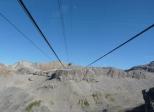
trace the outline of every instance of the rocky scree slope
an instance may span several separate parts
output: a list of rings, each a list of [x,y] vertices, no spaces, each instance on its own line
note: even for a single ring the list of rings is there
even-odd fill
[[[153,62],[145,65],[134,67],[128,70],[122,70],[114,68],[108,67],[104,68],[98,68],[94,67],[86,68],[71,66],[66,70],[62,69],[57,62],[52,63],[42,64],[33,63],[25,61],[21,61],[17,63],[9,66],[1,65],[0,71],[7,70],[11,72],[6,78],[4,72],[0,72],[0,108],[1,112],[124,112],[144,103],[142,96],[141,90],[150,88],[154,87],[154,83]],[[150,70],[144,69],[146,65]]]

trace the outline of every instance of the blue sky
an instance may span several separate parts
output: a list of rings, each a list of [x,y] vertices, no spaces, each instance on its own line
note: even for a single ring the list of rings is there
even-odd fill
[[[71,0],[63,0],[63,10],[65,25],[68,48],[69,54],[69,62],[82,65],[86,65],[95,59],[101,56],[110,50],[150,25],[154,23],[154,0]],[[27,60],[35,62],[46,62],[56,60],[54,56],[50,51],[50,50],[43,40],[37,32],[23,11],[20,7],[16,0],[0,0],[0,12],[4,14],[15,24],[42,49],[46,52],[50,59],[41,54],[39,50],[38,50],[28,41],[2,18],[0,16],[0,63],[12,64],[20,60]],[[24,2],[51,43],[53,47],[61,59],[65,62],[67,61],[66,53],[64,47],[64,39],[62,33],[62,28],[58,8],[57,0],[23,0]],[[111,66],[125,69],[130,67],[136,65],[147,63],[154,60],[154,28],[153,28],[141,36],[100,61],[94,64],[93,66]]]

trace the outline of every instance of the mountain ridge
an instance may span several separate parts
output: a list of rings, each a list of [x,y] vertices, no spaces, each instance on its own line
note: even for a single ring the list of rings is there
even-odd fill
[[[69,68],[70,69],[75,73],[76,72],[81,75],[82,73],[82,72],[86,74],[93,74],[95,75],[100,74],[104,74],[111,77],[129,77],[133,78],[142,79],[146,78],[146,73],[153,73],[154,71],[154,61],[151,62],[147,64],[135,66],[130,68],[131,69],[124,70],[116,68],[110,67],[88,67],[86,68],[81,66],[73,65],[68,66],[68,64],[63,64]],[[29,61],[20,61],[12,65],[6,66],[3,64],[0,65],[0,73],[8,73],[8,71],[11,71],[17,73],[21,73],[25,74],[29,73],[37,75],[44,75],[44,72],[47,71],[55,70],[59,70],[63,69],[60,63],[55,61],[54,62],[42,63],[33,63]],[[65,72],[69,72],[71,71],[67,71]]]

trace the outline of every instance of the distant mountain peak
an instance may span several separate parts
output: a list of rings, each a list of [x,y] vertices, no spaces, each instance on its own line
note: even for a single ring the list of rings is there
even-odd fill
[[[154,72],[154,61],[151,61],[150,63],[143,65],[139,65],[131,68],[125,71],[139,70],[143,70],[147,72]]]
[[[154,66],[154,61],[151,61],[149,64],[150,66]]]

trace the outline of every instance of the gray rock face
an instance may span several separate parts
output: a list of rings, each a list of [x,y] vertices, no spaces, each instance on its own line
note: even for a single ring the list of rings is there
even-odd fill
[[[146,72],[143,70],[132,70],[127,72],[127,77],[129,77],[139,79],[145,79],[146,77]]]
[[[49,79],[49,80],[53,79],[64,80],[76,80],[80,81],[83,80],[92,81],[96,81],[96,77],[103,75],[106,76],[114,78],[130,78],[141,79],[145,79],[146,77],[146,73],[142,70],[143,71],[139,70],[125,71],[112,68],[82,68],[84,69],[79,69],[63,70],[56,70],[55,72],[51,72],[51,75]],[[50,73],[50,72],[48,73],[49,75]]]

